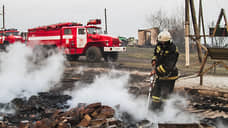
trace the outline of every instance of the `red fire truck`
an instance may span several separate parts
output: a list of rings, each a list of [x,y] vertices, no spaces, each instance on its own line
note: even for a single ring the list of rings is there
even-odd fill
[[[18,41],[19,42],[24,42],[21,40],[23,40],[21,35],[20,35],[18,30],[16,29],[4,29],[0,30],[0,47],[2,48],[6,48],[4,47],[10,44],[12,44]]]
[[[99,61],[103,57],[106,61],[110,60],[112,61],[116,61],[118,57],[118,52],[122,52],[126,51],[126,47],[120,47],[120,39],[105,35],[102,35],[102,31],[101,28],[96,25],[101,24],[101,20],[95,19],[97,20],[90,20],[85,27],[82,24],[78,23],[63,23],[45,26],[34,28],[28,30],[27,44],[33,47],[40,46],[48,48],[52,48],[52,47],[64,50],[65,53],[68,59],[72,60],[76,60],[80,56],[86,55],[87,61],[92,62]]]

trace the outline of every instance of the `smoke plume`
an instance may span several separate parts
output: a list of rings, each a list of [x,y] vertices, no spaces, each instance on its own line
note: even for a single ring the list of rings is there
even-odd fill
[[[74,98],[68,103],[73,107],[77,106],[78,103],[88,103],[88,104],[96,102],[100,102],[103,104],[108,105],[114,108],[118,107],[117,112],[117,116],[124,112],[126,112],[133,116],[134,119],[137,120],[147,119],[151,121],[162,122],[180,122],[178,123],[184,122],[186,123],[197,122],[198,119],[194,116],[184,112],[176,107],[175,104],[180,104],[185,105],[185,99],[179,96],[174,96],[169,100],[165,106],[164,112],[159,113],[159,115],[150,111],[147,111],[147,97],[144,96],[140,97],[136,97],[128,92],[129,80],[130,76],[129,73],[118,71],[111,71],[111,72],[97,76],[92,84],[84,84],[80,82],[75,83],[75,89],[70,92],[65,92]]]
[[[42,91],[47,91],[55,85],[60,79],[63,73],[64,69],[64,57],[60,52],[52,55],[40,63],[39,64],[35,63],[34,64],[35,57],[34,57],[32,49],[28,47],[24,44],[18,43],[16,43],[11,45],[7,48],[6,52],[1,52],[0,55],[0,79],[1,83],[0,96],[0,102],[2,103],[6,103],[10,102],[13,98],[20,97],[28,97]]]

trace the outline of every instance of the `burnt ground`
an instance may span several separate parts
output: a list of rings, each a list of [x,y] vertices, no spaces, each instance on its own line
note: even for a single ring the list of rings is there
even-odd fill
[[[91,83],[94,77],[102,73],[108,72],[113,69],[130,72],[130,83],[134,86],[129,87],[129,92],[130,92],[136,95],[148,95],[149,76],[148,75],[150,71],[150,59],[144,58],[139,58],[126,55],[121,55],[118,62],[110,63],[102,61],[98,63],[86,63],[85,58],[81,58],[78,62],[72,62],[68,63],[66,70],[67,75],[70,75],[72,79],[66,78],[69,80],[66,82],[73,81],[79,81],[87,83]],[[215,125],[218,122],[222,122],[228,126],[228,87],[221,88],[217,88],[213,86],[209,87],[199,86],[198,84],[194,85],[185,83],[187,84],[182,86],[178,85],[175,89],[175,92],[188,98],[189,105],[186,109],[186,111],[197,114],[202,118],[202,122]],[[189,72],[189,68],[182,68],[181,64],[184,62],[181,58],[178,64],[180,70],[180,74],[184,76],[189,74],[191,75],[197,73],[198,69],[199,68],[195,68],[190,71]],[[216,76],[222,76],[222,77],[226,76],[227,70],[221,69],[219,70],[224,70],[222,73],[217,72]],[[66,84],[68,85],[63,84],[59,89],[62,90],[67,89],[71,89],[67,87],[72,84]],[[83,74],[77,73],[78,67],[84,67]],[[218,67],[221,68],[223,67]]]
[[[103,73],[106,73],[113,69],[117,70],[130,72],[130,83],[134,86],[129,87],[129,91],[137,96],[140,95],[147,95],[148,93],[149,78],[148,75],[151,69],[143,65],[149,61],[146,59],[139,60],[135,58],[127,57],[122,57],[118,62],[110,63],[102,61],[98,63],[87,63],[83,57],[81,60],[76,62],[69,62],[67,67],[65,71],[65,76],[63,80],[63,84],[61,87],[53,89],[56,91],[61,91],[70,89],[75,86],[72,84],[76,81],[87,83],[91,83],[93,81],[94,77]],[[176,86],[175,92],[186,97],[188,97],[189,107],[186,108],[186,111],[197,114],[202,118],[202,122],[208,124],[214,125],[218,122],[222,122],[227,125],[228,123],[228,88],[222,88],[222,89],[211,87],[205,87],[197,85],[193,86],[187,84],[183,86]],[[184,69],[180,69],[180,74],[193,74],[188,72]],[[123,62],[132,63],[138,63],[137,66],[128,65]],[[77,71],[82,69],[79,68],[83,66],[83,74]],[[141,65],[141,69],[140,66],[138,66]]]
[[[33,96],[28,99],[14,99],[12,102],[16,110],[17,115],[7,115],[4,120],[9,121],[9,124],[13,124],[17,125],[21,123],[21,121],[27,120],[32,121],[36,121],[53,116],[52,114],[59,110],[62,110],[70,108],[66,104],[67,100],[71,99],[71,97],[67,95],[63,95],[62,92],[73,89],[75,87],[74,83],[77,82],[88,83],[92,83],[95,77],[101,74],[109,72],[114,69],[116,70],[125,71],[130,73],[130,82],[132,86],[129,87],[129,91],[137,96],[140,95],[148,95],[149,76],[148,75],[151,69],[150,66],[150,59],[146,58],[142,56],[134,56],[129,53],[127,54],[120,55],[119,60],[112,63],[103,61],[95,63],[90,63],[86,62],[85,58],[81,57],[78,61],[68,61],[65,63],[66,67],[64,73],[64,75],[60,83],[57,84],[56,87],[51,89],[50,92],[40,92],[37,96]],[[218,122],[228,125],[228,89],[209,88],[199,87],[196,85],[194,86],[179,86],[175,88],[175,92],[181,95],[188,97],[189,105],[185,110],[186,111],[197,114],[203,118],[201,122],[211,125],[214,125]],[[189,68],[181,68],[180,71],[181,74],[192,74],[198,69],[195,68],[189,72]],[[183,62],[183,59],[179,63],[180,66]],[[130,118],[128,114],[126,118]],[[2,103],[0,106],[4,106]]]

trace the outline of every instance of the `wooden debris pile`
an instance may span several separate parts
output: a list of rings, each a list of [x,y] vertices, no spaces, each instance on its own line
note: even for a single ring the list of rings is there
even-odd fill
[[[47,112],[50,116],[36,121],[28,119],[29,120],[22,120],[16,125],[12,125],[10,122],[6,121],[1,121],[0,124],[0,128],[12,128],[16,127],[21,128],[81,128],[85,127],[98,128],[102,128],[109,127],[116,128],[121,127],[121,121],[118,120],[114,118],[115,113],[114,109],[108,106],[103,105],[100,103],[95,103],[93,104],[88,104],[90,105],[82,104],[78,104],[78,106],[67,111],[59,110],[61,109],[56,109],[55,111],[51,111]],[[30,115],[32,119],[34,115]]]
[[[205,114],[213,112],[219,112],[224,114],[220,115],[221,116],[228,118],[228,92],[224,92],[215,90],[203,89],[199,89],[185,88],[185,90],[187,93],[187,94],[191,96],[189,100],[190,100],[191,103],[190,104],[191,107],[199,111],[201,112],[199,113]],[[211,114],[214,118],[219,116],[215,114]]]
[[[187,87],[184,88],[180,88],[182,89],[177,88],[176,91],[180,93],[184,94],[188,96],[189,104],[187,109],[186,107],[186,110],[192,113],[198,114],[202,118],[201,122],[209,124],[214,126],[217,125],[218,122],[224,122],[222,123],[228,125],[228,92],[224,90],[219,90],[207,88]]]

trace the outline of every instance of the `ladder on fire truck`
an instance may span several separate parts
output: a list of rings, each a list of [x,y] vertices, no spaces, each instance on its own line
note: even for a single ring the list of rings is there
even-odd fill
[[[82,26],[82,24],[81,23],[71,22],[67,22],[69,23],[63,23],[55,24],[44,26],[42,26],[30,29],[28,30],[30,31],[45,30],[50,29],[48,30],[52,29],[53,30],[58,29],[62,27],[78,26]]]
[[[202,47],[205,51],[205,55],[203,60],[201,64],[200,70],[198,74],[200,77],[200,85],[204,84],[203,83],[203,75],[213,68],[215,68],[216,65],[222,64],[227,71],[228,69],[228,65],[226,64],[225,64],[224,60],[228,60],[228,44],[224,45],[226,46],[220,47],[206,47],[202,45]],[[227,37],[228,35],[228,27],[227,20],[224,9],[221,9],[221,11],[216,25],[215,28],[211,28],[209,29],[210,33],[210,37],[212,38],[217,37]],[[214,62],[211,66],[206,69],[205,70],[205,66],[209,56],[210,56],[211,59],[215,61]],[[220,23],[223,16],[225,23],[225,27],[220,27]]]

